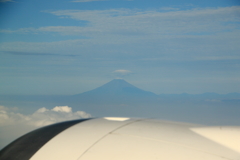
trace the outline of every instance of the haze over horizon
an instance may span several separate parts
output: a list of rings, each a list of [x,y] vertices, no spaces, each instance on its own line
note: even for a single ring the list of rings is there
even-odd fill
[[[119,87],[133,87],[139,89],[145,92],[153,93],[154,94],[159,95],[164,94],[168,95],[168,94],[166,93],[157,94],[153,92],[146,90],[142,90],[143,89],[141,88],[136,86],[130,83],[126,80],[123,78],[121,78],[117,77],[119,78],[115,78],[111,80],[106,83],[101,84],[101,85],[96,87],[96,88],[91,89],[84,92],[78,93],[73,95],[78,95],[90,92],[97,90],[101,89],[99,88],[104,88],[106,86],[110,89],[108,90],[113,90],[118,88]],[[220,93],[212,92],[205,92],[203,93],[193,94],[191,95],[205,94],[210,93],[214,93],[218,94]],[[178,94],[191,94],[189,93],[184,92],[185,93],[176,93],[175,92],[176,96]],[[229,93],[224,93],[227,94],[238,93],[240,94],[239,92],[233,92]],[[170,94],[169,95],[174,94],[174,93],[168,93]],[[225,94],[221,94],[219,95],[223,95]]]
[[[118,78],[113,78],[113,79],[107,82],[103,82],[100,86],[96,86],[95,88],[90,87],[90,89],[85,91],[73,93],[71,94],[0,94],[1,95],[18,96],[16,95],[23,96],[27,96],[31,95],[36,96],[40,95],[39,96],[43,95],[44,96],[49,96],[47,95],[51,96],[56,95],[56,96],[61,95],[65,96],[70,95],[68,96],[80,94],[94,90],[97,88],[101,87],[103,85],[105,85],[113,81],[118,80],[122,80],[127,83],[130,84],[130,83],[123,78],[116,77]],[[207,92],[193,93],[182,92],[178,93],[160,93],[158,94],[148,90],[145,90],[145,91],[153,93],[157,95],[166,94],[166,95],[169,94],[169,95],[174,94],[178,95],[183,94],[188,94],[195,95],[209,93],[214,93],[222,95],[226,94],[239,93],[240,93],[240,92],[231,92],[221,93],[210,91]],[[138,87],[136,88],[140,88],[142,87]],[[132,86],[136,87],[135,85]]]

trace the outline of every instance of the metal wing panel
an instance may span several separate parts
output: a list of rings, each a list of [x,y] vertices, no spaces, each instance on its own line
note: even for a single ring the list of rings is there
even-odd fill
[[[185,146],[180,145],[178,144],[165,142],[161,141],[157,141],[152,139],[148,139],[140,137],[125,135],[111,134],[106,137],[98,143],[80,158],[77,160],[227,160],[229,158],[224,158],[220,156],[209,153],[204,152]]]
[[[200,135],[225,146],[240,153],[240,127],[226,127],[223,126],[219,127],[210,127],[192,128],[191,130],[199,134]]]
[[[170,122],[157,120],[143,120],[141,121],[137,121],[135,122],[120,128],[109,134],[96,144],[78,160],[90,160],[99,159],[110,160],[114,159],[115,160],[125,159],[138,160],[154,159],[175,160],[219,160],[227,159],[234,160],[240,160],[240,154],[223,146],[218,144],[199,135],[190,130],[190,128],[195,127],[199,127],[200,125],[187,124]]]
[[[47,159],[52,160],[74,160],[78,159],[81,155],[88,151],[88,149],[109,133],[118,128],[129,123],[131,123],[135,121],[134,119],[122,121],[111,121],[104,119],[93,119],[75,125],[59,134],[43,146],[31,159],[32,160],[43,160]]]

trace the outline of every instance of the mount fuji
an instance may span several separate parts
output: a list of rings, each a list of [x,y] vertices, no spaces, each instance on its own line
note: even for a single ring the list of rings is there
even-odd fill
[[[157,95],[151,92],[147,91],[145,91],[136,87],[122,79],[115,79],[97,88],[90,91],[85,92],[81,94],[75,95],[76,96],[81,96],[85,95],[92,96],[111,96],[109,97],[118,96],[126,96],[131,97],[135,96],[146,97],[157,96]]]

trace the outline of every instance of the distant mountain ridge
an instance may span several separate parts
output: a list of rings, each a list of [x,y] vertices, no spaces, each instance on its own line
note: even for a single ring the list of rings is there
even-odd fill
[[[180,94],[162,94],[158,95],[138,88],[122,79],[115,79],[95,89],[76,95],[53,95],[49,96],[45,95],[40,96],[38,95],[27,96],[9,95],[0,95],[0,105],[7,106],[14,106],[26,111],[27,114],[31,114],[41,107],[51,108],[55,106],[67,106],[72,107],[73,110],[78,111],[85,111],[95,117],[107,117],[111,116],[122,117],[150,117],[171,120],[183,121],[192,123],[211,124],[216,125],[221,124],[240,124],[239,118],[240,112],[240,93],[219,94],[217,93],[190,94],[186,93]]]

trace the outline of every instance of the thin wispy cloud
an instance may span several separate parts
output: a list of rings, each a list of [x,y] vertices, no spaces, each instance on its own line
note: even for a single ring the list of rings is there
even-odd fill
[[[228,29],[232,29],[237,28],[235,23],[229,24],[221,24],[228,22],[239,22],[238,16],[240,11],[239,10],[240,7],[227,7],[223,8],[218,8],[193,10],[179,11],[164,12],[152,11],[138,11],[126,9],[93,11],[73,11],[69,10],[50,12],[53,14],[59,16],[68,16],[73,19],[80,20],[85,20],[90,22],[94,28],[106,33],[110,32],[111,34],[129,31],[136,32],[141,32],[150,34],[153,33],[158,33],[158,35],[164,34],[164,35],[172,33],[183,34],[194,32],[198,33],[205,32],[216,32]],[[108,24],[107,28],[103,28],[104,24]]]
[[[168,7],[163,7],[159,9],[161,10],[159,11],[175,11],[180,10],[180,8]]]
[[[216,57],[212,56],[214,57],[209,56],[207,57],[196,57],[195,60],[198,61],[205,60],[210,61],[214,61],[229,60],[240,60],[240,57],[238,56],[223,56],[219,57],[215,56]]]
[[[158,33],[155,35],[171,35],[176,34],[180,35],[203,34],[209,33],[210,34],[230,30],[238,29],[239,16],[240,12],[240,7],[234,7],[214,8],[202,9],[184,10],[164,12],[154,10],[152,11],[143,11],[124,9],[98,10],[88,11],[80,10],[67,10],[48,12],[57,16],[66,16],[71,19],[88,21],[91,25],[83,27],[75,26],[51,26],[36,28],[23,28],[16,30],[1,30],[1,32],[9,33],[13,33],[17,32],[22,33],[47,32],[56,32],[67,35],[79,34],[83,34],[87,36],[101,36],[102,34],[115,35],[115,34],[122,35],[126,33],[139,33],[140,36],[145,32],[144,36],[153,36],[152,33]]]
[[[0,0],[0,3],[11,2],[15,2],[12,0]]]
[[[116,70],[112,73],[114,73],[125,75],[133,73],[132,72],[128,70],[125,70],[121,69],[120,70]]]
[[[5,51],[7,52],[2,52],[2,53],[14,55],[25,56],[62,56],[71,57],[75,57],[78,55],[70,54],[64,54],[50,53],[44,53],[30,52],[24,52],[10,51]]]
[[[134,73],[133,72],[129,70],[119,69],[120,70],[116,70],[111,73],[114,75],[114,78],[120,78],[120,79],[130,75]]]
[[[87,2],[100,1],[108,1],[106,0],[75,0],[71,2]]]
[[[201,60],[201,57],[205,59],[215,57],[220,57],[217,59],[224,59],[226,53],[231,47],[231,52],[227,52],[229,53],[227,60],[230,57],[235,57],[239,59],[238,51],[240,47],[237,40],[240,34],[240,31],[233,31],[232,33],[215,35],[205,35],[199,36],[193,35],[189,35],[175,36],[177,35],[169,36],[165,35],[158,37],[155,36],[151,37],[151,36],[143,38],[131,37],[126,38],[121,36],[116,39],[116,37],[108,36],[105,35],[107,39],[101,39],[104,37],[100,37],[92,39],[86,39],[70,40],[54,42],[6,42],[0,44],[0,50],[13,54],[20,55],[38,55],[39,51],[41,51],[42,55],[56,54],[61,55],[83,55],[87,53],[93,54],[98,52],[98,56],[105,56],[109,55],[116,56],[121,53],[121,57],[137,56],[135,60],[147,59],[162,60]],[[165,54],[158,54],[158,50]],[[111,47],[117,46],[117,50]],[[177,54],[182,51],[182,55]],[[108,48],[102,48],[108,45]],[[146,57],[146,52],[148,53],[148,57]],[[68,48],[68,52],[64,51]],[[171,44],[166,42],[171,41]],[[125,45],[124,48],[120,46]],[[94,45],[96,47],[90,47]],[[83,52],[79,52],[80,49]],[[133,48],[137,46],[137,48]]]
[[[169,38],[177,38],[177,36],[181,36],[209,35],[224,31],[229,31],[236,32],[238,26],[237,22],[239,21],[238,17],[239,7],[225,7],[227,8],[210,9],[179,11],[175,11],[164,13],[156,11],[138,11],[121,9],[115,10],[82,11],[76,10],[69,10],[50,12],[57,16],[65,16],[77,20],[83,20],[87,21],[92,25],[83,27],[75,26],[51,26],[36,28],[24,28],[17,30],[2,30],[2,32],[9,33],[48,33],[58,33],[62,35],[79,35],[88,37],[94,39],[95,43],[101,44],[106,43],[112,43],[121,44],[130,43],[143,40],[154,41]],[[228,24],[227,22],[232,22]]]

